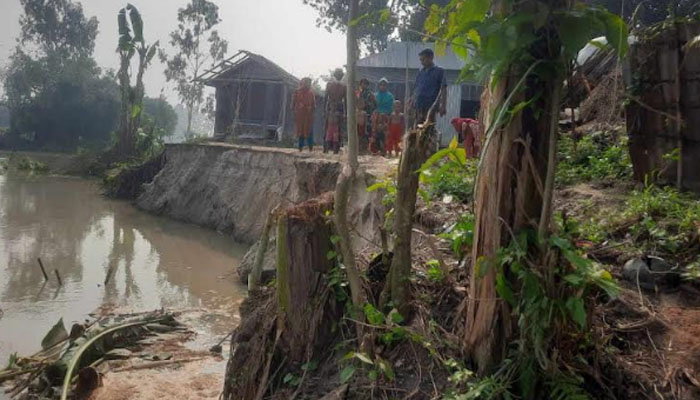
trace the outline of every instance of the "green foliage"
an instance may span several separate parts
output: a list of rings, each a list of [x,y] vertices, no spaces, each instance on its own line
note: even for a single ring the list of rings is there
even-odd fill
[[[573,247],[568,239],[552,235],[545,244],[538,240],[534,232],[527,231],[516,236],[509,246],[501,249],[495,263],[491,263],[490,268],[497,268],[496,290],[499,296],[509,303],[517,317],[519,336],[512,344],[510,357],[501,365],[501,369],[493,375],[473,381],[469,373],[463,373],[454,379],[457,390],[450,398],[459,399],[516,398],[520,398],[589,399],[587,393],[581,388],[582,380],[579,376],[567,370],[560,370],[552,360],[552,349],[564,341],[585,342],[588,321],[587,298],[598,291],[612,297],[618,296],[619,288],[609,272],[596,263],[581,256]],[[549,258],[537,255],[554,253],[561,262],[540,268],[537,260]],[[566,360],[576,360],[576,354],[567,354]],[[453,366],[453,371],[460,372],[461,368]],[[505,280],[507,274],[515,279]],[[468,385],[461,384],[466,380]]]
[[[690,244],[697,232],[700,215],[700,203],[695,196],[679,192],[675,189],[670,187],[662,188],[648,184],[643,190],[633,192],[628,200],[620,221],[637,221],[631,226],[630,231],[635,237],[635,242],[645,242],[644,246],[649,250],[673,254]]]
[[[686,266],[682,274],[683,278],[687,280],[691,280],[698,281],[700,280],[700,255],[695,260]]]
[[[382,0],[368,0],[359,2],[359,18],[352,22],[357,29],[358,40],[369,53],[375,53],[385,49],[390,38],[397,34],[404,40],[418,41],[424,38],[415,31],[421,32],[431,6],[445,6],[451,0],[410,0],[389,2]],[[345,32],[348,24],[349,4],[348,0],[303,0],[303,2],[318,12],[317,26],[322,27],[330,32],[335,30]],[[410,30],[397,29],[398,26],[406,26]]]
[[[293,374],[291,373],[287,373],[283,378],[283,383],[287,385],[296,387],[297,386],[301,383],[301,377]]]
[[[440,282],[444,280],[445,276],[438,260],[429,260],[427,263],[428,268],[427,272],[427,276],[430,281],[436,282]]]
[[[80,4],[67,0],[22,0],[23,13],[20,18],[21,32],[18,45],[10,59],[3,81],[7,107],[11,118],[10,130],[3,141],[8,146],[19,149],[73,150],[78,147],[103,148],[108,142],[110,133],[116,126],[119,100],[117,85],[111,77],[102,74],[92,57],[98,24],[95,18],[86,19]]]
[[[158,98],[145,97],[143,103],[142,125],[144,130],[152,132],[155,137],[162,138],[170,136],[174,133],[177,123],[177,115],[173,107],[167,101],[163,95]]]
[[[559,160],[556,178],[557,183],[563,185],[609,179],[620,180],[627,180],[632,178],[632,166],[629,154],[627,136],[619,133],[615,135],[610,132],[596,132],[585,136],[575,144],[573,139],[566,134],[561,137],[559,147]]]
[[[552,10],[543,2],[531,2],[534,9],[516,14],[490,13],[491,0],[453,0],[445,7],[432,7],[430,16],[426,19],[425,28],[426,32],[444,39],[443,45],[447,42],[454,42],[453,47],[461,46],[465,50],[457,52],[468,62],[463,71],[463,76],[483,80],[493,73],[495,77],[499,77],[513,65],[529,65],[536,61],[529,49],[538,38],[533,33],[545,28],[558,31],[565,63],[569,62],[588,41],[600,35],[605,35],[609,42],[621,55],[627,51],[627,33],[626,24],[617,16],[599,8],[577,4],[574,8]],[[551,75],[551,65],[538,66],[538,75]]]
[[[344,356],[341,360],[341,362],[348,363],[340,372],[340,379],[341,383],[346,383],[354,374],[359,367],[367,370],[367,375],[370,380],[375,381],[379,378],[380,375],[384,376],[387,380],[392,381],[396,377],[392,366],[389,362],[376,354],[373,361],[370,356],[364,353],[351,351]]]
[[[449,241],[450,241],[452,250],[458,259],[463,259],[470,251],[473,243],[474,217],[472,213],[463,213],[457,222],[443,233],[438,236]]]
[[[330,250],[327,254],[327,259],[334,261],[334,262],[327,274],[327,284],[333,293],[337,302],[341,304],[345,303],[349,306],[350,302],[347,301],[350,299],[349,284],[345,267],[340,261],[339,252],[338,248],[340,239],[339,235],[333,235],[330,240],[335,250]],[[329,213],[326,217],[330,217]]]
[[[446,400],[484,400],[513,399],[517,398],[510,392],[509,383],[506,379],[495,376],[489,376],[478,379],[475,379],[475,374],[461,363],[453,359],[447,359],[444,364],[451,374],[448,379],[451,383],[453,387],[447,392],[444,398]]]
[[[91,57],[94,49],[95,41],[98,31],[98,20],[94,17],[87,19],[80,3],[69,0],[20,0],[23,12],[19,20],[21,31],[18,42],[22,45],[36,46],[43,55],[55,57],[65,60]]]
[[[596,213],[590,218],[579,220],[567,218],[565,227],[560,217],[559,222],[562,230],[570,233],[573,237],[597,244],[608,242],[610,246],[620,247],[624,253],[657,255],[685,265],[692,262],[688,254],[697,248],[697,233],[700,226],[700,202],[697,196],[689,193],[682,193],[671,187],[660,187],[648,184],[643,189],[631,191],[622,209]]]
[[[432,198],[450,196],[457,198],[460,202],[467,202],[472,198],[478,162],[477,160],[471,159],[467,159],[465,150],[459,147],[456,138],[453,138],[448,148],[440,150],[431,156],[422,166],[419,170],[420,174],[420,180],[427,188],[428,193]]]
[[[41,162],[31,159],[27,157],[22,157],[15,163],[17,170],[22,171],[33,173],[40,173],[38,174],[46,173],[50,170],[47,165]]]
[[[116,143],[119,154],[122,158],[131,157],[139,153],[146,154],[152,149],[157,147],[158,135],[155,129],[156,125],[152,124],[148,132],[143,132],[143,102],[145,91],[143,81],[144,73],[151,62],[159,45],[158,41],[147,45],[143,33],[143,26],[144,22],[137,8],[130,3],[118,12],[118,24],[119,38],[117,50],[120,58],[120,68],[117,74],[120,86],[121,104],[120,124]],[[135,84],[132,87],[131,65],[133,56],[138,54]]]

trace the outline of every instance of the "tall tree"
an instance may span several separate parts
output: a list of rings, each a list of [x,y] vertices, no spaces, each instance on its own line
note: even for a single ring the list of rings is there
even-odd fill
[[[227,51],[228,44],[226,40],[222,39],[214,28],[220,21],[217,5],[210,1],[204,0],[192,0],[187,6],[178,10],[178,28],[170,34],[170,43],[177,53],[170,58],[164,51],[160,51],[160,58],[167,66],[165,73],[168,82],[174,81],[180,99],[187,109],[187,124],[186,135],[190,136],[192,132],[192,118],[194,110],[198,110],[204,99],[203,83],[194,81],[206,68],[223,59]]]
[[[155,55],[158,45],[157,41],[150,45],[146,44],[143,34],[143,21],[137,8],[129,4],[118,12],[119,40],[117,50],[120,57],[120,68],[117,75],[119,80],[121,97],[121,105],[118,150],[121,157],[129,157],[134,155],[136,142],[136,136],[140,127],[143,108],[144,89],[143,78],[146,69]],[[137,72],[134,86],[132,88],[130,72],[132,57],[138,53]]]
[[[20,0],[24,12],[19,19],[21,30],[18,42],[23,45],[30,44],[36,46],[46,56],[54,56],[63,60],[70,58],[85,57],[91,57],[94,49],[95,41],[98,30],[98,22],[96,17],[86,18],[81,4],[70,0]]]
[[[353,26],[356,30],[356,36],[365,51],[372,53],[384,50],[391,37],[399,37],[403,40],[422,40],[421,34],[423,25],[431,7],[435,5],[444,6],[451,0],[360,0],[358,6],[358,18],[349,20],[350,0],[303,0],[304,3],[310,6],[318,12],[317,26],[323,27],[329,31],[335,30],[346,32],[349,25],[347,21],[354,20]],[[405,26],[409,30],[404,30]]]
[[[12,56],[3,80],[5,91],[5,101],[11,115],[11,126],[8,137],[13,146],[70,149],[80,146],[101,146],[107,143],[115,126],[118,95],[114,81],[108,77],[101,77],[101,72],[92,57],[98,25],[96,18],[86,18],[80,3],[68,0],[21,0],[22,14],[19,20],[21,29],[17,46]]]
[[[539,238],[533,242],[545,243],[550,231],[560,97],[563,82],[579,50],[592,38],[605,33],[609,42],[622,51],[626,45],[626,26],[620,18],[599,9],[583,7],[574,0],[527,0],[516,2],[505,0],[456,0],[445,8],[433,10],[426,24],[428,32],[475,51],[466,69],[488,79],[488,95],[482,107],[487,136],[476,184],[476,210],[469,296],[464,340],[468,352],[480,372],[489,372],[505,358],[507,346],[518,328],[525,329],[520,346],[525,349],[532,345],[531,327],[519,325],[512,318],[511,308],[516,301],[507,296],[509,288],[518,287],[517,282],[510,282],[518,271],[531,267],[533,275],[553,280],[552,262],[557,262],[557,256],[543,245],[535,246],[526,243],[520,250],[537,261],[527,265],[499,257],[500,252],[519,234],[529,232]],[[466,58],[466,49],[461,52]]]

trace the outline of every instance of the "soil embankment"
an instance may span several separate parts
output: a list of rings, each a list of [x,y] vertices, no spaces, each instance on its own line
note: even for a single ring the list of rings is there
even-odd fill
[[[215,143],[201,144],[175,144],[166,146],[165,154],[166,160],[163,168],[151,183],[145,184],[143,192],[135,202],[138,207],[147,211],[215,229],[232,235],[236,240],[246,243],[251,243],[258,239],[268,212],[278,204],[287,205],[295,204],[315,197],[334,188],[342,166],[337,160],[325,158],[317,153],[299,153],[291,149],[264,148]]]

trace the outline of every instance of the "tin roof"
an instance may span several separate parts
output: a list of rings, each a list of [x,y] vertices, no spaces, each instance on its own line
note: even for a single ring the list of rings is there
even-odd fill
[[[357,61],[357,67],[380,68],[406,68],[406,60],[408,54],[408,67],[411,69],[420,69],[421,67],[418,55],[422,50],[428,48],[435,50],[434,43],[414,42],[390,42],[384,51],[370,55]],[[460,71],[466,63],[456,55],[448,44],[445,55],[435,54],[435,64],[447,70],[451,70]]]
[[[264,56],[241,49],[238,53],[224,60],[210,69],[206,71],[194,79],[209,86],[216,86],[217,82],[221,82],[243,80],[249,79],[285,82],[291,85],[296,85],[299,79],[285,70],[281,67]],[[251,65],[253,62],[255,66]]]

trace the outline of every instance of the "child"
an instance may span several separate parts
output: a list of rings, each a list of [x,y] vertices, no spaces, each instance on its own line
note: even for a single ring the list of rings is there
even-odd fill
[[[372,118],[372,136],[370,140],[369,149],[370,153],[376,154],[379,152],[383,155],[385,155],[385,148],[386,134],[389,126],[390,114],[382,114],[378,112],[374,112]]]
[[[357,110],[356,115],[357,127],[357,131],[359,152],[362,153],[367,150],[367,120],[366,103],[362,97],[358,97],[356,105]]]
[[[402,112],[402,101],[396,100],[393,107],[393,112],[390,117],[389,122],[388,137],[386,141],[386,152],[390,157],[393,151],[397,157],[401,150],[400,146],[404,129],[404,115]]]
[[[334,154],[338,154],[340,149],[340,123],[341,119],[338,112],[329,112],[327,119],[327,123],[325,137],[325,141],[328,148],[333,150]]]
[[[458,142],[464,142],[464,146],[467,158],[477,158],[481,149],[480,125],[477,120],[469,118],[453,118],[451,122],[458,136]]]

